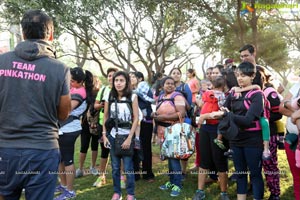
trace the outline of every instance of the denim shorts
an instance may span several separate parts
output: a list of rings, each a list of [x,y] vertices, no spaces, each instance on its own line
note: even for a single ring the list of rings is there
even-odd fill
[[[0,196],[2,195],[5,200],[19,199],[23,188],[25,189],[25,195],[26,199],[34,199],[53,200],[54,194],[57,178],[57,174],[60,157],[59,149],[48,150],[30,149],[22,149],[0,148]]]

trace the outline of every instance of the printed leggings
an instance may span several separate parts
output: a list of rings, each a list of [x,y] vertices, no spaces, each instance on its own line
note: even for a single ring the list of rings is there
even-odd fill
[[[271,153],[271,159],[269,160],[264,160],[263,163],[263,168],[266,179],[267,187],[268,187],[271,194],[278,196],[280,195],[280,172],[278,168],[277,147],[277,137],[276,135],[272,135],[270,138],[269,145],[269,149]]]

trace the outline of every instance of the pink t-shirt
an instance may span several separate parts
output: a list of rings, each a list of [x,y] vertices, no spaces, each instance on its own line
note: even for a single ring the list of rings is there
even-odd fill
[[[78,94],[84,99],[86,99],[87,93],[86,95],[86,91],[84,87],[79,87],[81,88],[71,88],[70,91],[71,96],[72,94],[75,95],[73,94]]]
[[[194,103],[196,100],[196,96],[199,91],[199,81],[195,78],[193,78],[187,81],[187,82],[191,90],[192,94],[192,102]]]

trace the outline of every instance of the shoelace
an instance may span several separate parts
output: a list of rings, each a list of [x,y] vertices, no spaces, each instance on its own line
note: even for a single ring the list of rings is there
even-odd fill
[[[173,186],[172,191],[175,191],[180,192],[180,188],[177,186]]]

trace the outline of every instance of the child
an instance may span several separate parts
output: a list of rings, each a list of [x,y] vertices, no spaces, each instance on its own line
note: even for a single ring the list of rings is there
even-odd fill
[[[198,104],[201,109],[200,116],[198,123],[198,125],[199,129],[204,122],[206,119],[209,124],[217,124],[219,120],[211,119],[207,119],[210,113],[214,111],[218,111],[225,101],[224,86],[225,88],[225,80],[221,77],[217,77],[216,79],[212,81],[212,85],[213,89],[212,90],[208,90],[202,94],[202,103]]]

